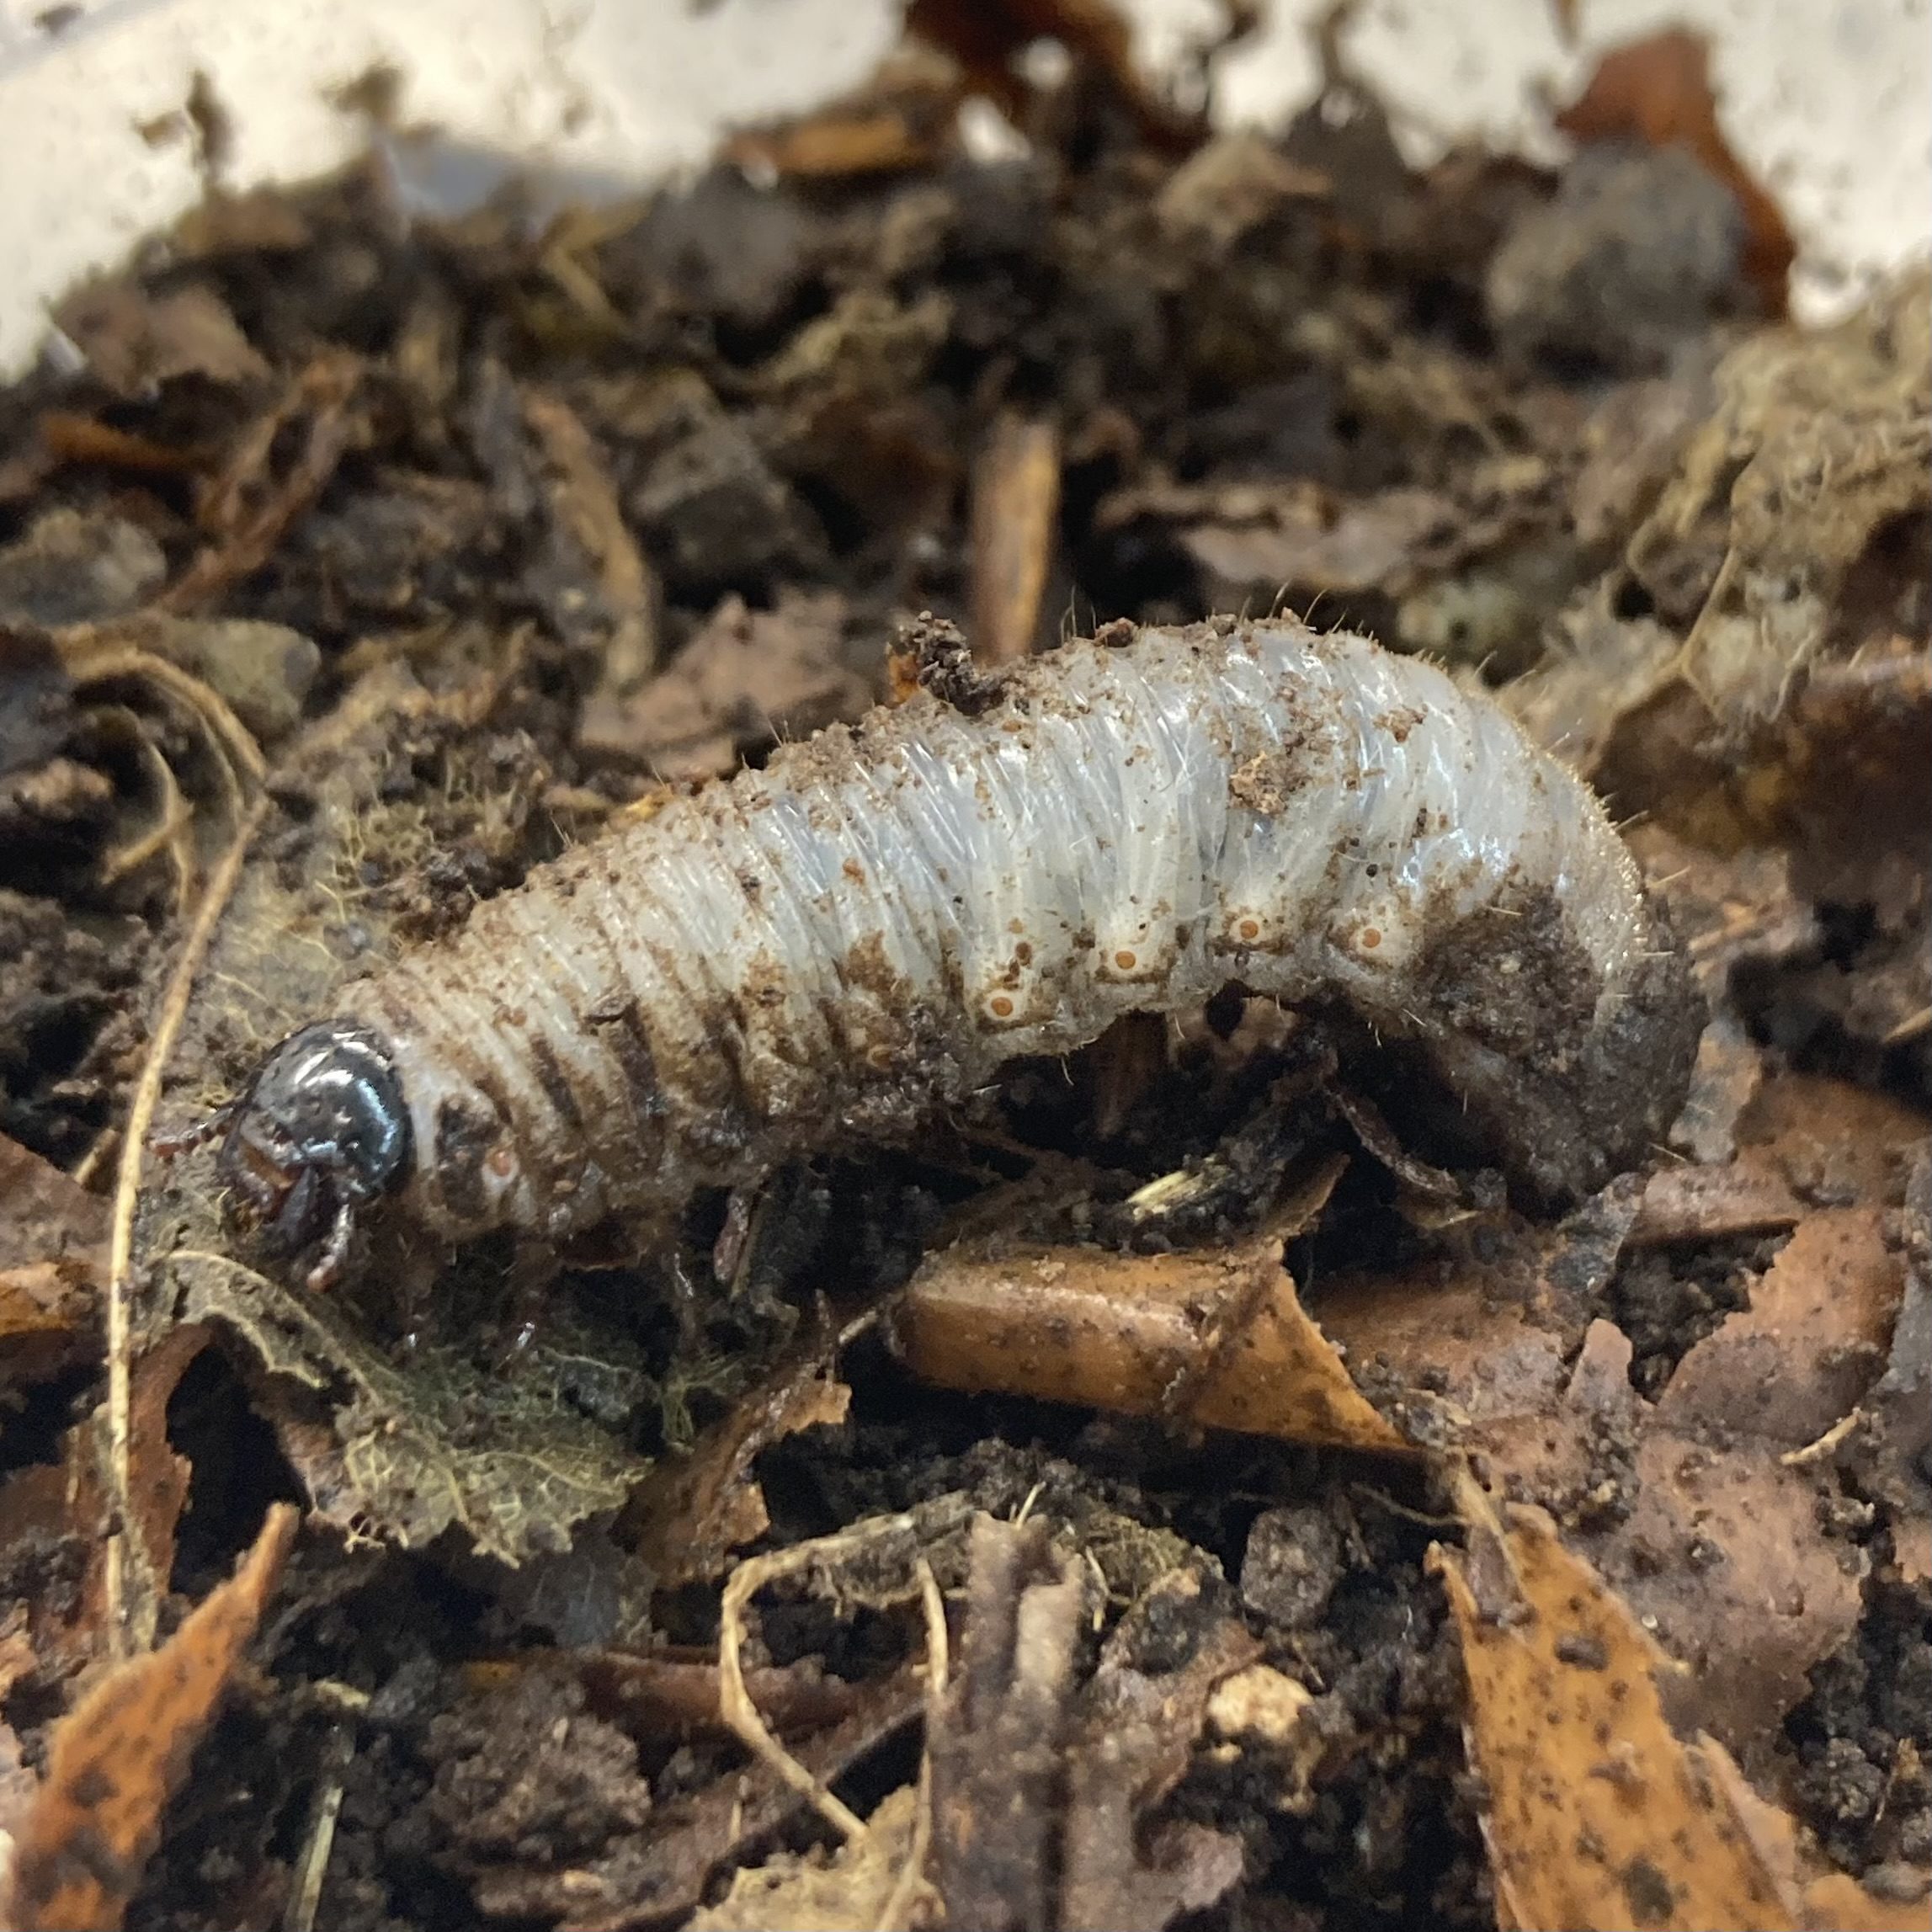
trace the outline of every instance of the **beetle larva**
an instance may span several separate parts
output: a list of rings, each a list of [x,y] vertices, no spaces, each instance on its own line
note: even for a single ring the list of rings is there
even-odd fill
[[[221,1166],[248,1209],[291,1246],[325,1245],[313,1281],[338,1270],[362,1205],[391,1192],[422,1227],[453,1242],[500,1225],[559,1240],[611,1214],[661,1214],[705,1184],[740,1184],[796,1155],[906,1133],[1019,1056],[1068,1052],[1130,1010],[1194,1008],[1230,982],[1286,1002],[1339,1002],[1388,1036],[1417,1042],[1520,1186],[1557,1200],[1595,1188],[1662,1135],[1683,1097],[1700,1017],[1684,962],[1595,797],[1492,705],[1425,663],[1289,621],[1221,621],[1072,645],[1018,668],[971,717],[929,695],[822,735],[566,856],[476,910],[462,931],[343,988],[338,1016],[301,1030],[271,1054],[229,1120]]]

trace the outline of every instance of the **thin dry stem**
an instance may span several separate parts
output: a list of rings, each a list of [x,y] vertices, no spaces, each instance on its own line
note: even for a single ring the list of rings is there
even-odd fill
[[[944,1599],[929,1562],[923,1554],[916,1562],[916,1578],[925,1621],[927,1642],[925,1734],[918,1779],[914,1826],[907,1854],[885,1904],[875,1923],[873,1932],[899,1932],[911,1924],[918,1902],[932,1889],[924,1876],[933,1825],[931,1749],[950,1678],[950,1640]]]
[[[721,1600],[719,1663],[721,1717],[732,1731],[790,1788],[806,1799],[849,1843],[869,1838],[868,1826],[778,1743],[764,1723],[746,1688],[741,1658],[747,1605],[753,1594],[771,1582],[817,1567],[832,1567],[886,1535],[902,1534],[914,1525],[911,1517],[896,1516],[872,1520],[853,1529],[748,1559],[733,1568]]]
[[[108,1422],[108,1486],[111,1525],[105,1552],[105,1591],[109,1641],[117,1656],[146,1647],[152,1638],[154,1605],[146,1605],[139,1631],[129,1629],[127,1539],[130,1520],[131,1284],[134,1226],[146,1144],[168,1058],[187,1012],[195,975],[237,882],[247,850],[265,815],[269,801],[258,797],[238,822],[230,844],[212,872],[171,974],[134,1089],[122,1144],[113,1209],[107,1318]]]

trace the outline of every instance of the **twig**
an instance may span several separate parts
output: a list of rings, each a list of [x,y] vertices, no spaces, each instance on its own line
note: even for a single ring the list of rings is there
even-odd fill
[[[252,734],[223,699],[207,684],[162,656],[136,647],[109,647],[91,653],[77,652],[67,668],[77,686],[125,678],[138,680],[177,700],[206,726],[218,757],[226,766],[223,777],[238,798],[241,792],[235,769],[258,785],[266,778],[266,762]]]
[[[1863,1423],[1863,1410],[1855,1407],[1813,1441],[1781,1455],[1779,1459],[1781,1465],[1787,1467],[1807,1466],[1828,1456]]]
[[[108,1388],[108,1486],[110,1526],[104,1551],[104,1584],[109,1642],[115,1656],[146,1647],[152,1637],[151,1619],[136,1644],[127,1626],[127,1540],[131,1520],[130,1474],[131,1344],[130,1294],[134,1226],[146,1143],[168,1061],[188,1009],[194,977],[239,878],[245,855],[268,810],[268,799],[258,796],[239,821],[231,844],[213,870],[174,966],[134,1089],[118,1164],[110,1239],[110,1265],[106,1325]]]
[[[296,1865],[296,1876],[283,1917],[283,1932],[312,1932],[344,1794],[343,1775],[354,1754],[354,1732],[349,1726],[338,1724],[332,1732],[324,1758],[324,1776],[311,1813],[309,1832]]]

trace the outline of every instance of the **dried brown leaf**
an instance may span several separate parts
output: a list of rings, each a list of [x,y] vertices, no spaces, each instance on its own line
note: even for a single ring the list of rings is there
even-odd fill
[[[1000,1391],[1295,1440],[1386,1450],[1404,1448],[1404,1440],[1356,1388],[1334,1347],[1303,1310],[1280,1257],[1285,1235],[1278,1231],[1248,1246],[1222,1252],[1140,1256],[1083,1248],[958,1247],[929,1259],[896,1305],[891,1318],[893,1341],[913,1373],[942,1386]]]
[[[1903,1259],[1886,1241],[1883,1210],[1855,1206],[1809,1215],[1752,1289],[1749,1307],[1729,1315],[1716,1332],[1694,1344],[1680,1362],[1657,1405],[1659,1420],[1689,1434],[1710,1424],[1792,1450],[1812,1443],[1850,1412],[1881,1371],[1904,1285]]]
[[[739,1397],[732,1410],[685,1458],[663,1461],[643,1482],[634,1506],[635,1519],[646,1525],[636,1552],[664,1587],[717,1577],[729,1566],[732,1551],[763,1534],[769,1521],[763,1494],[752,1472],[756,1459],[770,1445],[805,1428],[844,1421],[850,1402],[850,1388],[831,1375],[821,1356],[809,1355],[784,1365],[758,1386]]]
[[[1541,1511],[1511,1509],[1500,1553],[1520,1602],[1478,1605],[1470,1557],[1438,1549],[1435,1557],[1461,1641],[1469,1690],[1468,1750],[1488,1795],[1484,1822],[1503,1924],[1525,1928],[1738,1928],[1740,1932],[1782,1932],[1800,1924],[1798,1902],[1765,1865],[1691,1747],[1680,1743],[1669,1722],[1657,1679],[1669,1663],[1589,1566],[1565,1550]],[[1473,1541],[1495,1535],[1488,1527],[1472,1527]]]
[[[1631,1384],[1632,1344],[1610,1320],[1589,1318],[1623,1252],[1644,1224],[1645,1186],[1626,1184],[1615,1214],[1599,1203],[1595,1234],[1574,1225],[1553,1235],[1500,1231],[1459,1264],[1332,1283],[1321,1302],[1324,1328],[1342,1340],[1382,1410],[1418,1440],[1466,1452],[1492,1493],[1543,1505],[1641,1614],[1667,1650],[1695,1668],[1682,1701],[1752,1765],[1778,1744],[1784,1714],[1808,1693],[1807,1672],[1851,1635],[1861,1614],[1860,1565],[1820,1525],[1820,1472],[1781,1463],[1754,1395],[1717,1415],[1680,1419],[1642,1399]],[[1800,1352],[1791,1372],[1834,1376]],[[1881,1362],[1868,1349],[1857,1357],[1868,1382]]]
[[[97,1684],[56,1727],[49,1747],[45,1780],[22,1826],[7,1920],[24,1932],[101,1932],[117,1926],[158,1839],[163,1808],[188,1770],[189,1759],[257,1626],[295,1532],[298,1514],[287,1504],[275,1504],[233,1578],[210,1593],[160,1651],[129,1659]]]
[[[1542,1511],[1511,1508],[1499,1526],[1478,1506],[1467,1557],[1437,1548],[1431,1559],[1443,1577],[1462,1643],[1469,1689],[1468,1748],[1488,1792],[1484,1823],[1504,1926],[1594,1929],[1726,1927],[1889,1929],[1923,1924],[1924,1903],[1897,1904],[1807,1860],[1794,1820],[1754,1791],[1720,1743],[1686,1733],[1669,1708],[1679,1698],[1678,1668],[1658,1649],[1632,1611],[1584,1561],[1564,1547]],[[1480,1570],[1491,1599],[1474,1587]]]

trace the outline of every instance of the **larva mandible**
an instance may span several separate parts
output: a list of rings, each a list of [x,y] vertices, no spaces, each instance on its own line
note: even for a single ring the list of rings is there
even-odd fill
[[[295,1033],[269,1056],[229,1119],[221,1167],[247,1212],[295,1248],[321,1244],[316,1285],[338,1271],[364,1204],[391,1193],[421,1227],[453,1242],[502,1226],[555,1242],[614,1214],[662,1214],[705,1184],[743,1184],[785,1159],[855,1142],[902,1136],[1019,1056],[1068,1052],[1132,1009],[1185,1010],[1232,982],[1286,1002],[1339,1001],[1386,1035],[1417,1041],[1520,1185],[1558,1201],[1596,1188],[1662,1136],[1684,1096],[1701,1015],[1685,964],[1595,796],[1489,703],[1424,663],[1285,620],[1109,632],[1023,664],[970,716],[929,695],[833,730],[563,857],[476,910],[461,931],[343,988],[338,1014]]]

